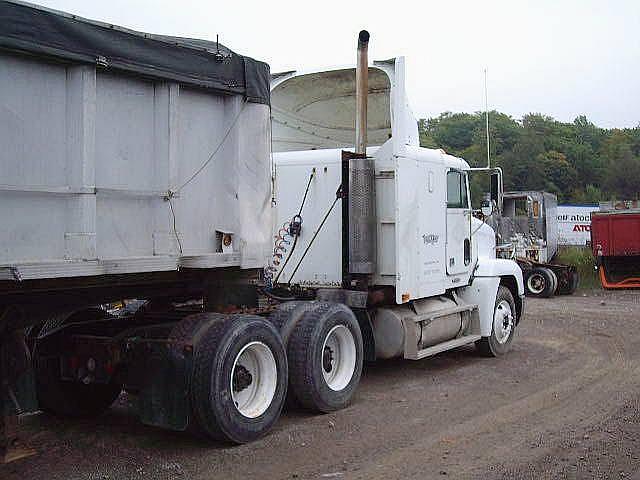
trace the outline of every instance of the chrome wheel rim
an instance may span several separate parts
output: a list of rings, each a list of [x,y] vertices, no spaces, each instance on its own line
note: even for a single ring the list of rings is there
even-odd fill
[[[501,300],[496,306],[494,313],[494,323],[493,325],[495,337],[499,344],[503,344],[506,343],[511,335],[514,325],[514,318],[511,306],[507,300]]]
[[[239,413],[248,418],[256,418],[263,414],[271,404],[277,388],[277,368],[275,358],[270,348],[262,342],[254,341],[244,346],[236,356],[231,373],[230,388],[232,400]]]
[[[337,325],[331,329],[325,338],[322,351],[322,367],[323,377],[329,388],[335,391],[339,391],[345,388],[350,382],[355,371],[356,363],[356,348],[353,335],[349,329],[343,325]]]
[[[529,291],[535,294],[539,294],[543,292],[545,288],[546,284],[546,280],[541,273],[533,273],[528,277],[527,282],[527,287]]]

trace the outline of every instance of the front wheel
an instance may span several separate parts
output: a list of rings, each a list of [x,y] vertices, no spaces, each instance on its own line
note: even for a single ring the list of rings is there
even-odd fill
[[[491,335],[483,338],[476,342],[476,346],[479,352],[486,356],[495,357],[506,354],[510,349],[514,337],[516,325],[516,311],[514,298],[510,290],[504,286],[500,285],[497,292],[493,315],[492,330]]]

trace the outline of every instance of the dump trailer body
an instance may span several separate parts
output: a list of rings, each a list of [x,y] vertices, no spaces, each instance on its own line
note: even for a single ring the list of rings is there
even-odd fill
[[[619,212],[594,212],[592,215],[592,247],[594,255],[603,256],[636,256],[640,255],[640,209],[639,211]]]
[[[596,258],[603,287],[608,288],[640,288],[640,210],[607,211],[595,212],[592,215],[591,232],[591,242],[593,253]]]
[[[226,267],[263,268],[270,237],[270,163],[268,66],[210,42],[142,34],[15,2],[0,2],[3,21],[0,36],[0,187],[0,282],[21,282],[44,279],[132,274]]]
[[[95,415],[107,408],[123,390],[138,396],[139,417],[147,424],[183,430],[197,422],[199,431],[241,444],[265,433],[278,418],[286,392],[287,366],[283,343],[274,327],[255,313],[268,314],[273,305],[260,304],[257,284],[267,260],[271,234],[270,90],[268,65],[237,54],[216,42],[141,33],[20,2],[0,1],[0,306],[0,461],[19,457],[10,416],[38,409],[62,415]],[[113,299],[122,301],[126,308],[111,308]]]

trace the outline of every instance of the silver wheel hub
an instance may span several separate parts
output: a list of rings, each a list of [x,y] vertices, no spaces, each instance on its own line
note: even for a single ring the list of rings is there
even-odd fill
[[[335,391],[339,391],[345,388],[350,382],[355,371],[356,361],[356,348],[354,338],[350,330],[345,325],[337,325],[331,329],[327,335],[323,344],[322,357],[322,369],[323,377],[329,388]]]
[[[527,280],[527,287],[532,293],[539,294],[545,289],[546,283],[546,279],[542,275],[538,273],[534,273],[529,276]]]
[[[494,318],[493,327],[496,340],[501,344],[506,343],[510,337],[514,326],[514,318],[511,306],[507,300],[501,300],[496,306],[494,313]]]
[[[277,368],[275,358],[270,348],[262,342],[254,341],[244,346],[236,356],[231,373],[230,388],[232,400],[239,413],[248,418],[255,418],[263,414],[271,404],[277,388]]]

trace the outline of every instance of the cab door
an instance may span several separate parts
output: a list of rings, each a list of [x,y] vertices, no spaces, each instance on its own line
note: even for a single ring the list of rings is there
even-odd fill
[[[456,275],[466,273],[472,268],[471,261],[472,257],[471,250],[471,211],[469,199],[467,173],[456,169],[449,169],[446,174],[447,196],[446,231],[446,270],[448,275]]]

